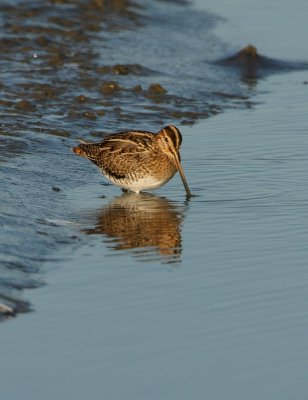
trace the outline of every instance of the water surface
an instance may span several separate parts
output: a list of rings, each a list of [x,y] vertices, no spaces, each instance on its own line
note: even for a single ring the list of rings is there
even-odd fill
[[[47,186],[42,195],[28,205],[22,192],[17,199],[27,206],[24,221],[37,209],[34,226],[39,226],[40,236],[50,238],[48,246],[34,247],[47,250],[38,270],[26,273],[33,283],[44,279],[46,286],[24,293],[36,310],[1,325],[1,391],[6,399],[102,398],[157,399],[226,399],[305,399],[307,394],[307,273],[307,163],[307,71],[268,76],[249,85],[234,74],[223,70],[225,89],[232,87],[239,93],[249,95],[249,107],[245,102],[219,103],[224,112],[188,126],[181,118],[178,124],[183,134],[182,163],[190,187],[195,196],[187,203],[181,181],[178,175],[160,190],[140,196],[122,195],[119,189],[104,183],[97,170],[72,154],[69,163],[65,162],[73,138],[61,140],[39,137],[39,151],[17,159],[18,171],[14,178],[29,198],[31,190],[22,178],[33,176],[35,170],[38,189]],[[48,169],[51,139],[56,162]],[[14,213],[13,203],[7,200],[8,218]],[[5,161],[4,167],[12,170],[16,164]],[[12,228],[9,244],[17,237]],[[19,239],[22,246],[32,243]],[[50,207],[50,198],[54,198],[54,207]]]
[[[78,1],[73,5],[68,1],[53,4],[17,1],[3,3],[1,7],[3,32],[0,43],[2,50],[0,82],[2,86],[0,103],[1,121],[1,188],[0,195],[2,228],[0,232],[0,302],[16,313],[31,310],[31,304],[19,295],[24,288],[39,287],[44,283],[41,273],[43,262],[49,260],[59,261],[56,253],[62,246],[78,244],[79,238],[69,227],[73,208],[70,202],[75,196],[69,190],[78,190],[94,178],[94,171],[73,155],[71,149],[78,137],[100,139],[107,133],[136,128],[157,131],[164,125],[171,123],[191,125],[199,119],[214,115],[226,108],[251,107],[247,89],[235,79],[232,85],[223,78],[230,75],[229,71],[220,68],[220,80],[215,65],[205,62],[204,53],[206,47],[208,56],[213,58],[221,49],[221,41],[211,33],[219,18],[205,11],[200,13],[184,5],[169,3],[162,6],[150,0],[141,7],[133,6],[127,0],[121,3],[111,2],[105,9],[102,3]],[[195,63],[191,65],[188,49],[194,53]],[[160,46],[165,36],[170,36],[165,46]],[[192,36],[192,32],[198,33],[198,39]],[[185,18],[189,9],[190,19]],[[204,37],[208,43],[204,49]],[[97,182],[103,181],[97,176]]]

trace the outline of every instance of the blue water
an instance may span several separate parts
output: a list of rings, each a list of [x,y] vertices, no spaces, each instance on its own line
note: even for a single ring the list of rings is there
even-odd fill
[[[307,240],[308,234],[308,191],[307,187],[308,163],[307,72],[294,72],[273,76],[257,82],[252,100],[255,105],[249,109],[230,110],[190,126],[180,127],[183,134],[182,161],[187,180],[195,197],[187,204],[179,176],[156,192],[153,200],[145,199],[134,212],[143,224],[155,224],[155,218],[143,217],[150,210],[156,209],[158,221],[166,220],[173,229],[172,237],[148,247],[129,246],[117,229],[94,235],[85,235],[85,230],[93,229],[110,209],[110,205],[120,193],[114,186],[102,186],[99,174],[93,170],[93,180],[66,194],[71,210],[72,231],[80,238],[81,245],[58,252],[59,264],[45,262],[47,286],[27,293],[35,307],[35,312],[21,316],[0,326],[1,360],[0,364],[1,396],[5,399],[132,399],[255,399],[304,400],[307,396],[308,344],[307,340],[308,320],[307,304],[308,296]],[[281,18],[269,20],[268,12],[251,3],[249,11],[261,23],[263,17],[272,22],[273,35],[285,29],[279,24],[287,19],[286,13],[297,8],[292,5],[281,7]],[[213,3],[211,10],[230,19],[236,9],[241,18],[224,23],[222,30],[232,32],[234,22],[244,30],[247,12],[234,1],[231,16]],[[297,59],[301,58],[295,47],[308,38],[308,31],[307,27],[284,49]],[[263,29],[266,54],[275,49],[269,43],[272,36]],[[171,257],[162,250],[172,243],[177,251]],[[132,203],[121,201],[125,212],[130,209]],[[243,43],[232,42],[232,46],[247,44]],[[252,42],[254,30],[250,27]]]
[[[291,4],[288,0],[280,0],[279,2],[262,0],[257,1],[249,0],[221,0],[218,2],[214,0],[194,0],[195,7],[199,10],[205,10],[219,16],[223,19],[221,24],[217,27],[216,32],[220,38],[224,39],[229,46],[233,44],[241,47],[249,43],[254,45],[263,53],[279,58],[289,59],[291,60],[306,59],[307,55],[305,44],[307,37],[307,27],[306,18],[308,11],[308,3],[304,0],[299,0],[295,1]]]

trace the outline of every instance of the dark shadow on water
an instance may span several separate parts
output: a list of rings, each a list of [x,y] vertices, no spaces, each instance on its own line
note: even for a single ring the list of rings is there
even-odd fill
[[[251,86],[257,85],[257,80],[272,74],[286,72],[301,70],[308,70],[308,62],[297,62],[275,59],[259,54],[255,46],[248,45],[237,53],[222,59],[216,61],[215,64],[233,69],[239,73],[241,80]]]
[[[149,194],[124,193],[123,195],[115,198],[106,206],[97,212],[95,226],[89,229],[83,230],[83,232],[89,235],[97,234],[104,236],[103,240],[109,247],[115,251],[132,250],[132,254],[143,261],[159,261],[163,263],[179,263],[181,259],[182,248],[181,227],[185,205],[183,207],[164,198]]]

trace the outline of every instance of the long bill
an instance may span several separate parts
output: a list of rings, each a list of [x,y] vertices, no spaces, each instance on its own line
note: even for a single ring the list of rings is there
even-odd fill
[[[192,195],[188,186],[184,173],[183,169],[179,160],[178,154],[175,153],[174,156],[175,163],[180,175],[184,186],[186,191],[187,195],[188,198],[192,197]]]

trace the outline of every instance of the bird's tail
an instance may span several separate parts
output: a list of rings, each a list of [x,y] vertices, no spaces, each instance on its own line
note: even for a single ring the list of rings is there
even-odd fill
[[[83,152],[81,148],[80,149],[80,145],[77,146],[73,147],[72,146],[72,150],[74,153],[82,156],[84,154],[82,154]]]
[[[88,142],[83,140],[79,140],[81,143],[77,146],[72,148],[73,152],[78,155],[84,157],[97,164],[98,160],[98,156],[100,152],[99,145],[98,147],[96,143]]]

